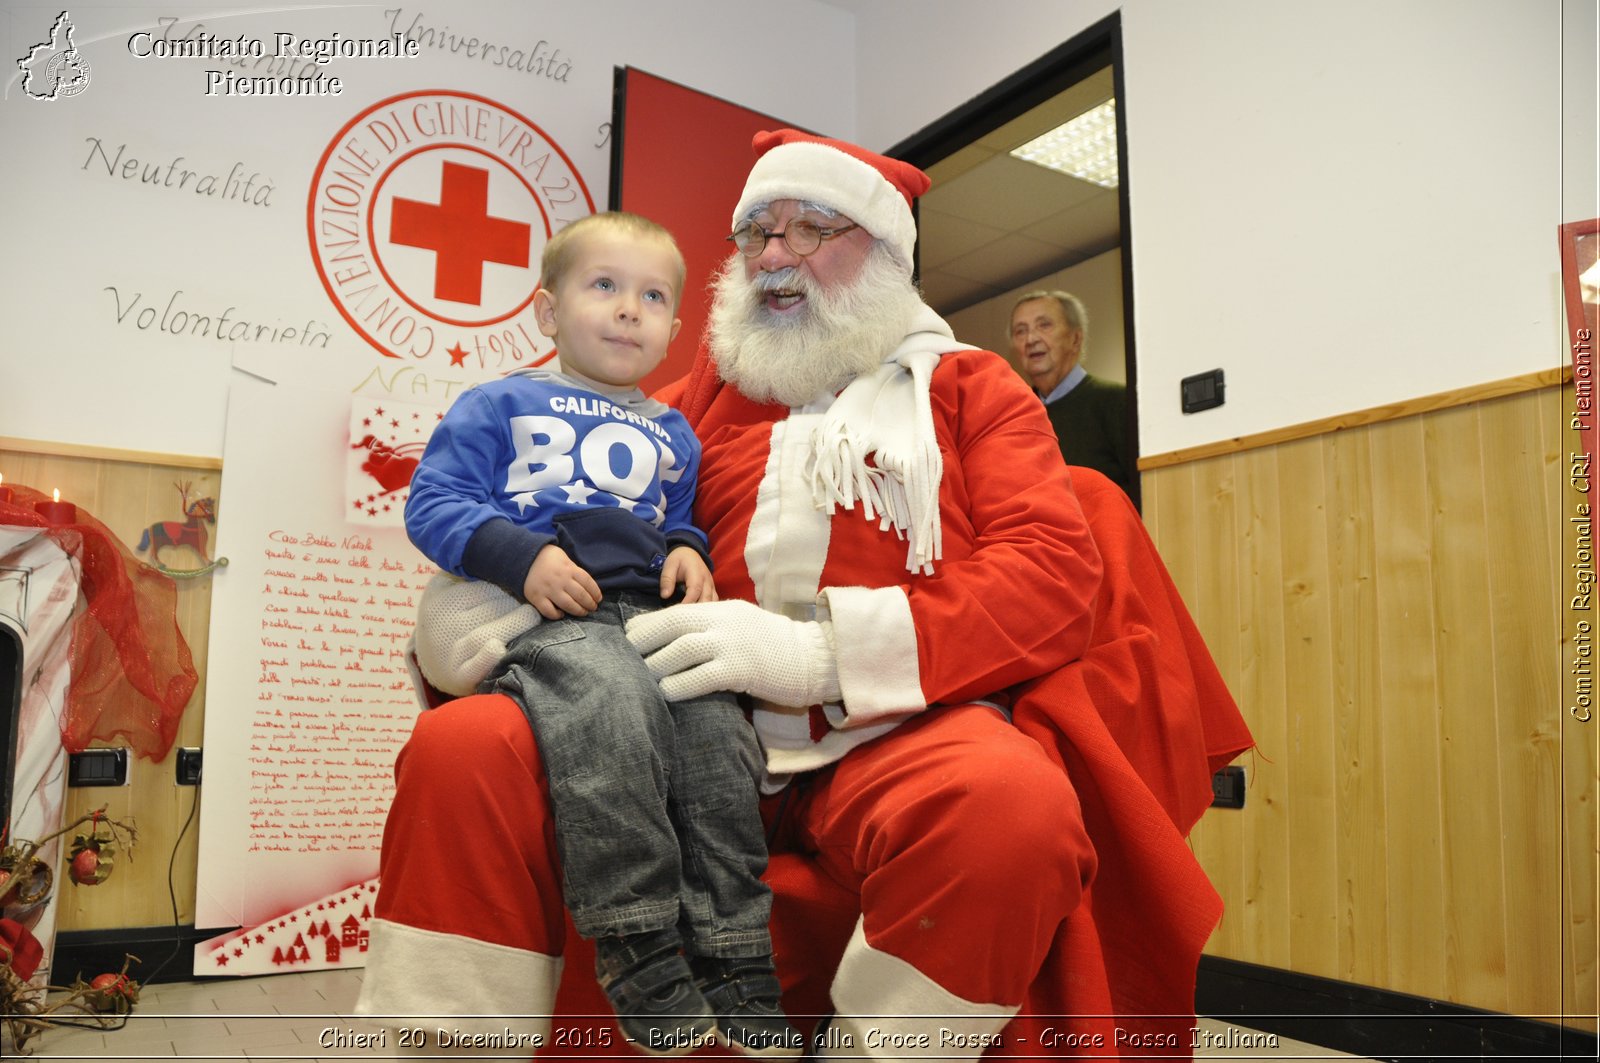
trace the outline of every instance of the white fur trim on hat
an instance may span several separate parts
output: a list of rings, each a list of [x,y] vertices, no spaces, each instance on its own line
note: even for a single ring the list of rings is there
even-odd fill
[[[873,166],[835,148],[815,142],[793,142],[774,147],[756,160],[731,220],[735,228],[757,211],[775,201],[788,199],[813,202],[838,210],[884,243],[908,272],[912,269],[916,230],[914,218],[905,196]]]

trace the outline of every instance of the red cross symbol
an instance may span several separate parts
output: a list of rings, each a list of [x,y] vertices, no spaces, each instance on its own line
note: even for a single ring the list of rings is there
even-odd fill
[[[440,203],[434,204],[396,197],[393,201],[389,234],[393,243],[435,251],[436,260],[434,297],[477,306],[481,303],[483,266],[486,261],[526,268],[529,264],[531,225],[488,215],[488,170],[450,162],[444,162]]]

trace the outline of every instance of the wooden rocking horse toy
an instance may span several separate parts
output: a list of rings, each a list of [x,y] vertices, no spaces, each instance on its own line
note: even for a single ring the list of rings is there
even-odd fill
[[[139,552],[149,551],[151,565],[168,575],[181,578],[195,577],[208,574],[216,568],[227,564],[226,557],[211,561],[206,552],[207,533],[206,522],[216,523],[216,500],[209,496],[191,502],[189,498],[192,481],[174,482],[179,492],[186,519],[182,521],[162,521],[149,526],[142,534],[137,548]],[[204,564],[201,568],[175,569],[167,567],[160,558],[162,548],[188,546],[198,553]]]

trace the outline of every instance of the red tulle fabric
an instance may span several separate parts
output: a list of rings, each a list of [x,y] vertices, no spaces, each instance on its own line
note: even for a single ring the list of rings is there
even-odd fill
[[[0,967],[8,967],[24,983],[33,976],[43,957],[43,946],[25,926],[11,919],[0,919]]]
[[[51,498],[29,487],[8,485],[14,493],[10,502],[0,501],[0,524],[39,528],[80,564],[80,588],[85,608],[74,621],[70,652],[70,688],[62,725],[63,746],[70,752],[81,752],[92,743],[124,738],[137,754],[159,763],[174,743],[182,714],[199,681],[190,651],[176,623],[176,585],[171,578],[137,558],[106,526],[79,507],[73,523],[51,525],[35,511],[34,504]]]

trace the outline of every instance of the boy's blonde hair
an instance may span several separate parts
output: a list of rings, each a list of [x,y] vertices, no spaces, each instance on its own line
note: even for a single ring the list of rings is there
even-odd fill
[[[542,253],[540,287],[553,293],[574,257],[573,248],[583,235],[609,231],[639,240],[657,241],[670,249],[675,262],[674,295],[674,313],[681,303],[686,272],[685,260],[671,232],[661,225],[640,215],[622,211],[609,211],[589,215],[566,225],[547,242]]]

